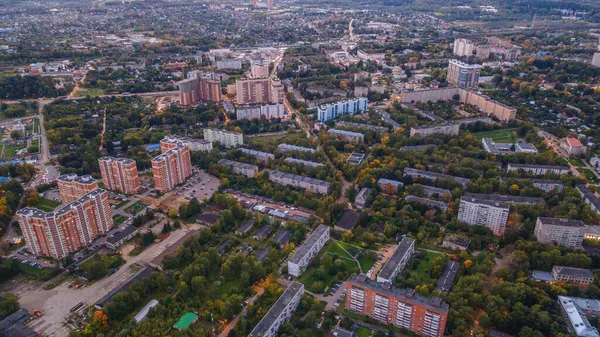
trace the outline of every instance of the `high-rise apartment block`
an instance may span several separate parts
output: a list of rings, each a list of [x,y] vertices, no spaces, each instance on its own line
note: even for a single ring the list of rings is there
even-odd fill
[[[166,143],[164,148],[161,141],[161,148],[162,154],[152,159],[151,163],[155,183],[155,187],[159,192],[164,193],[168,192],[176,186],[183,183],[188,177],[192,175],[192,169],[189,148],[182,142],[174,144]]]
[[[459,56],[472,56],[473,54],[474,45],[472,41],[465,39],[456,39],[454,42],[453,54]]]
[[[304,293],[304,285],[301,283],[293,281],[290,285],[282,294],[269,310],[267,313],[250,333],[247,337],[275,337],[281,325],[289,320],[297,308]]]
[[[113,224],[111,209],[108,202],[109,198],[107,190],[97,189],[73,202],[68,204],[57,211],[47,213],[35,208],[24,208],[15,213],[28,248],[34,255],[51,257],[57,259],[61,259],[91,243],[95,238],[109,231]]]
[[[267,8],[270,9],[274,9],[274,0],[267,0]]]
[[[136,163],[133,159],[125,158],[103,157],[99,159],[100,172],[102,176],[102,180],[105,188],[127,194],[137,194],[140,190],[140,183]]]
[[[99,188],[96,180],[89,175],[79,176],[76,174],[65,174],[58,177],[57,182],[61,198],[63,204],[67,204],[77,200],[89,193]]]
[[[255,62],[253,61],[251,65],[251,70],[250,68],[252,78],[268,78],[269,76],[269,62],[259,61]]]
[[[368,99],[364,97],[354,99],[341,101],[320,106],[317,109],[317,119],[322,122],[336,118],[345,115],[353,115],[357,113],[364,112],[368,110]]]
[[[594,53],[593,58],[591,63],[593,66],[600,67],[600,52],[596,52],[598,53]]]
[[[509,205],[498,202],[468,197],[461,197],[458,217],[458,221],[464,222],[470,225],[475,225],[484,226],[491,229],[494,233],[496,235],[500,236],[504,234],[509,214]]]
[[[295,252],[288,262],[288,274],[297,277],[301,275],[305,271],[312,260],[321,250],[330,238],[330,227],[326,225],[321,225],[316,228],[311,235]]]
[[[422,336],[431,337],[440,337],[444,335],[449,309],[449,305],[437,297],[427,297],[419,295],[412,289],[399,289],[388,283],[377,282],[368,278],[364,275],[352,275],[346,283],[346,308],[351,311],[368,316],[385,324],[391,324]]]
[[[216,142],[222,145],[227,148],[236,147],[243,144],[243,134],[241,133],[233,132],[224,130],[214,129],[209,129],[207,128],[203,130],[204,135],[204,139],[210,142]]]
[[[455,85],[459,87],[468,89],[471,88],[476,88],[478,85],[480,75],[480,71],[482,67],[479,65],[472,65],[456,60],[450,60],[447,73],[447,80],[449,84]]]
[[[582,245],[587,226],[582,221],[562,218],[556,218],[538,217],[535,228],[534,233],[538,241],[547,244],[556,244],[560,246],[571,248],[582,248]]]
[[[237,98],[236,103],[240,105],[247,104],[274,103],[283,103],[284,95],[284,88],[281,82],[278,78],[273,77],[271,78],[252,78],[240,79],[236,81],[236,88]]]
[[[204,101],[222,102],[221,81],[205,77],[199,77],[201,73],[196,72],[189,78],[178,83],[179,87],[180,103],[183,107],[190,107]]]

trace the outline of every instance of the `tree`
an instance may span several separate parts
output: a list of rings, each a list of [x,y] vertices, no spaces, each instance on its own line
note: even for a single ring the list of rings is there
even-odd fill
[[[17,140],[23,138],[23,133],[21,131],[17,130],[12,130],[14,131],[11,131],[10,135],[12,139]]]

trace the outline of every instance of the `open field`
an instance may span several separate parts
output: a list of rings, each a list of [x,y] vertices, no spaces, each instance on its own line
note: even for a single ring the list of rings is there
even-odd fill
[[[119,225],[126,221],[127,219],[128,218],[122,215],[118,214],[116,215],[114,215],[113,218],[114,225]]]
[[[497,130],[474,133],[473,134],[476,138],[480,140],[483,138],[491,138],[494,142],[499,143],[512,143],[511,132],[515,130],[513,129],[506,129],[502,130]]]
[[[103,89],[97,88],[90,88],[86,90],[79,90],[75,93],[75,97],[96,96],[98,96],[105,95],[105,91]]]
[[[127,208],[124,211],[131,214],[135,215],[146,207],[144,204],[138,201]]]
[[[581,167],[585,166],[581,159],[573,157],[571,157],[567,159],[570,164],[574,166]]]
[[[581,174],[585,176],[589,183],[596,183],[597,181],[597,179],[593,172],[586,168],[577,168],[577,169]]]
[[[329,241],[322,250],[320,254],[314,259],[308,269],[297,279],[305,285],[306,289],[310,290],[313,284],[317,281],[315,278],[315,273],[319,268],[322,257],[326,254],[338,255],[345,267],[345,270],[350,274],[360,272],[357,263],[352,258],[352,256],[348,255],[335,241]],[[332,282],[335,276],[328,273],[326,273],[319,281],[323,282],[326,288],[332,285]]]
[[[367,329],[368,328],[360,327],[357,334],[358,337],[369,337],[371,334],[371,330]]]
[[[53,200],[42,198],[40,198],[40,202],[39,203],[36,207],[43,211],[48,212],[49,212],[53,211],[56,207],[60,205],[61,203],[58,202]]]

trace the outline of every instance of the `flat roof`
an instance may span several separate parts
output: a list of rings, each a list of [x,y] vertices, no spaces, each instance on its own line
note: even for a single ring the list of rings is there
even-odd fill
[[[324,186],[328,188],[329,188],[330,184],[330,183],[325,181],[308,177],[293,174],[289,173],[285,173],[280,171],[274,170],[268,170],[269,176],[272,176],[280,178],[286,178],[292,180],[298,181],[302,181],[313,185],[317,185]]]
[[[594,276],[593,272],[589,269],[577,268],[562,266],[553,266],[553,273],[555,270],[558,274],[563,275],[567,275],[577,277],[594,278]]]
[[[273,154],[265,152],[259,151],[254,150],[245,148],[238,148],[238,150],[244,153],[246,153],[256,157],[261,157],[272,158],[276,157]]]
[[[281,151],[292,151],[309,152],[313,153],[317,151],[316,150],[311,148],[304,147],[292,145],[284,143],[280,144],[279,144],[277,148]]]
[[[269,310],[265,316],[261,320],[251,332],[247,337],[261,337],[265,335],[282,312],[289,304],[292,299],[300,292],[303,292],[304,288],[304,284],[294,281],[288,287],[282,294]]]
[[[390,279],[392,275],[396,270],[398,265],[407,253],[411,246],[413,246],[415,241],[414,239],[408,237],[404,237],[398,245],[392,255],[382,268],[378,275],[378,277],[385,279]]]
[[[453,261],[448,261],[446,266],[443,272],[441,277],[437,281],[435,289],[443,293],[448,293],[453,285],[455,279],[460,268],[460,263]]]
[[[107,239],[106,241],[113,244],[121,240],[131,234],[137,231],[137,228],[133,226],[130,225],[126,227],[123,230],[115,232],[112,236]]]
[[[416,303],[430,309],[443,313],[447,313],[449,309],[449,305],[441,300],[439,297],[427,297],[417,294],[414,289],[406,288],[397,288],[387,283],[378,282],[363,275],[352,274],[347,281],[354,283],[360,287],[364,287],[399,299],[402,301],[412,303]]]
[[[126,164],[135,163],[135,160],[128,158],[118,158],[109,156],[105,156],[100,158],[99,157],[99,161],[110,162],[118,162]]]
[[[324,164],[315,162],[298,159],[289,157],[284,160],[285,162],[290,163],[303,165],[313,167],[318,167],[325,166]]]
[[[507,203],[514,204],[522,203],[531,204],[545,204],[545,200],[543,198],[539,197],[511,196],[513,195],[488,194],[484,194],[472,193],[467,192],[463,195],[468,198],[475,198],[479,200],[487,200],[497,202]]]
[[[408,201],[421,203],[432,207],[437,207],[443,210],[447,210],[448,206],[445,202],[429,199],[416,196],[412,195],[407,195],[404,199]]]
[[[460,198],[461,203],[462,201],[480,204],[494,207],[498,208],[507,209],[507,211],[510,207],[508,204],[501,202],[484,199],[480,199],[473,197],[468,197],[464,196]]]
[[[420,176],[431,179],[451,179],[464,185],[470,181],[470,179],[466,178],[448,175],[430,171],[425,171],[417,169],[406,167],[404,170],[404,174],[413,176],[414,175]]]
[[[392,180],[384,178],[381,178],[377,180],[377,184],[386,184],[384,185],[390,184],[396,187],[402,187],[404,184],[402,182],[394,180]]]
[[[591,191],[584,185],[577,185],[576,187],[585,199],[592,204],[598,210],[600,210],[600,199],[597,198],[595,194]]]
[[[364,128],[377,131],[388,131],[389,129],[388,127],[372,125],[368,124],[352,122],[344,121],[339,121],[335,124],[338,125],[352,127],[360,128]]]
[[[429,148],[437,148],[438,146],[439,145],[431,144],[423,144],[425,145],[420,145],[406,146],[400,147],[399,150],[404,151],[414,151],[423,150]]]
[[[96,308],[101,308],[105,306],[116,294],[127,291],[134,282],[139,281],[143,281],[141,280],[151,277],[152,269],[148,267],[145,267],[127,281],[126,283],[110,292],[103,297],[97,302],[95,304]]]
[[[529,164],[525,164],[509,163],[508,166],[516,168],[529,168],[538,169],[559,170],[570,170],[570,168],[566,166],[552,165],[545,165]]]
[[[336,227],[338,227],[342,228],[346,230],[352,230],[356,224],[357,224],[360,217],[360,214],[351,210],[346,210],[344,214],[341,219],[337,222]]]
[[[538,217],[538,221],[543,225],[565,226],[572,227],[584,227],[586,226],[583,221],[563,218]]]
[[[71,173],[73,174],[65,174],[61,175],[56,179],[60,181],[71,182],[75,182],[83,184],[93,184],[97,183],[97,180],[93,178],[93,177],[89,175],[85,175],[79,176],[77,174]]]
[[[270,252],[270,249],[266,248],[262,248],[256,252],[255,257],[259,263],[260,262],[261,262],[267,258]]]
[[[218,164],[229,166],[236,167],[243,169],[254,171],[258,171],[258,166],[240,162],[230,160],[226,159],[220,159],[219,161],[218,159]]]
[[[322,224],[318,226],[299,248],[296,251],[289,261],[292,263],[299,263],[304,256],[306,255],[322,236],[325,232],[329,230],[328,226]]]
[[[460,126],[460,124],[455,122],[447,122],[445,123],[438,124],[434,124],[420,125],[411,127],[412,129],[421,130],[427,129],[444,128],[449,127]]]
[[[356,137],[364,138],[364,134],[362,133],[355,132],[337,129],[333,129],[333,128],[326,131],[329,133],[342,135]]]
[[[191,312],[186,312],[185,314],[180,317],[178,321],[174,323],[173,327],[177,329],[182,330],[186,329],[198,319],[198,317],[195,313]]]

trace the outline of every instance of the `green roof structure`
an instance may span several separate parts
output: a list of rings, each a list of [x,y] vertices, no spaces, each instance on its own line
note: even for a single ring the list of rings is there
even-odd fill
[[[198,320],[198,316],[195,313],[191,312],[186,312],[185,314],[181,316],[179,320],[173,325],[173,327],[179,330],[184,330],[186,329],[192,324]]]

